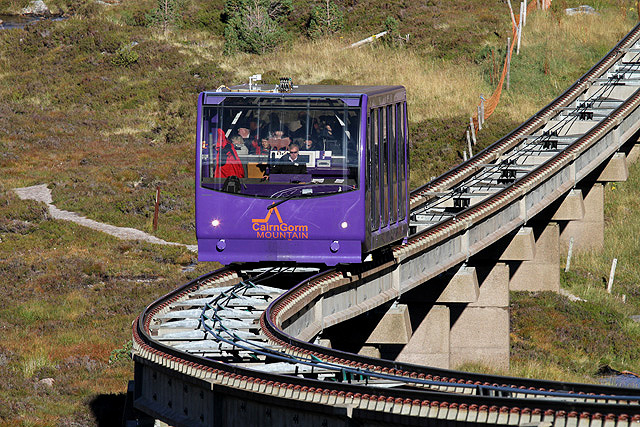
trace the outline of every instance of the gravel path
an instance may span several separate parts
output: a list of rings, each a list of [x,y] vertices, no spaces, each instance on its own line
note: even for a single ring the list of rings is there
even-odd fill
[[[45,184],[33,186],[13,189],[20,199],[28,199],[43,202],[47,205],[52,218],[70,221],[89,228],[100,231],[124,240],[139,240],[157,244],[168,245],[183,246],[193,252],[197,252],[197,245],[189,245],[173,242],[168,242],[137,229],[125,227],[119,227],[95,221],[79,215],[75,213],[59,209],[52,204],[51,192]]]

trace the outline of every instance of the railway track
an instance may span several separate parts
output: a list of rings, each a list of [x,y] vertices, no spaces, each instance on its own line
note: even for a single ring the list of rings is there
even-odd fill
[[[395,299],[446,270],[457,265],[518,228],[571,189],[617,152],[638,131],[640,120],[640,26],[636,27],[574,85],[518,128],[466,162],[411,193],[411,235],[407,242],[356,267],[322,271],[306,268],[244,270],[224,268],[193,281],[150,305],[134,323],[134,358],[136,362],[136,407],[151,415],[177,425],[234,425],[230,420],[254,419],[265,425],[376,425],[382,421],[410,425],[438,419],[456,423],[587,425],[626,425],[640,422],[640,390],[472,374],[365,357],[319,346],[312,341],[320,331]],[[286,408],[307,404],[299,413]]]

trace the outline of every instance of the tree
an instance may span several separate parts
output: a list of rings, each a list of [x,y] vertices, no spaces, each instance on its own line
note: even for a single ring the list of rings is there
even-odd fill
[[[282,23],[291,12],[292,8],[291,0],[227,0],[224,11],[227,21],[225,28],[225,54],[231,54],[239,51],[251,53],[263,54],[272,50],[285,40],[287,36]]]
[[[170,28],[175,22],[178,17],[180,8],[181,8],[180,0],[157,0],[157,7],[151,11],[150,18],[152,22],[161,27],[165,37],[167,36]]]
[[[344,16],[342,11],[336,4],[329,0],[325,0],[324,4],[315,6],[312,10],[311,13],[308,32],[310,37],[314,38],[318,38],[338,32],[343,28],[344,22]]]

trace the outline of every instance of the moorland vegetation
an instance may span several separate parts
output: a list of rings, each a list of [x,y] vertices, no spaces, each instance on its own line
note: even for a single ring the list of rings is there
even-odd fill
[[[287,75],[300,84],[404,84],[409,96],[412,188],[461,161],[465,144],[464,129],[481,96],[493,92],[493,57],[500,64],[511,28],[506,5],[500,0],[358,1],[215,1],[191,0],[171,1],[171,10],[152,0],[128,1],[51,0],[46,5],[65,20],[40,22],[25,28],[0,31],[0,326],[0,425],[55,425],[88,424],[120,415],[113,408],[122,403],[127,381],[132,378],[132,362],[126,357],[132,320],[152,300],[188,280],[215,268],[213,264],[194,264],[196,257],[185,249],[122,241],[73,224],[51,219],[43,204],[19,200],[10,189],[44,183],[52,189],[54,205],[97,220],[152,232],[153,204],[156,186],[161,188],[160,225],[154,234],[166,240],[195,244],[193,198],[195,105],[198,92],[247,81],[248,76],[260,72],[267,83]],[[603,252],[578,254],[563,279],[564,286],[588,301],[575,304],[556,294],[512,294],[512,374],[590,381],[600,363],[640,372],[640,329],[628,316],[640,312],[638,241],[629,233],[640,228],[637,168],[633,168],[631,181],[606,188],[607,241]],[[599,15],[565,16],[563,9],[581,4],[577,1],[554,1],[552,10],[529,15],[520,55],[513,58],[510,90],[503,93],[501,104],[480,133],[477,150],[490,144],[555,97],[608,51],[635,24],[637,17],[632,1],[600,0],[594,3]],[[626,304],[604,291],[601,281],[613,256],[620,260],[615,293],[627,295]],[[344,49],[349,43],[389,28],[397,37],[355,50]],[[244,25],[251,19],[263,20],[275,36],[260,42]],[[19,12],[28,0],[0,0],[0,14]],[[256,8],[251,18],[244,13],[248,5]]]

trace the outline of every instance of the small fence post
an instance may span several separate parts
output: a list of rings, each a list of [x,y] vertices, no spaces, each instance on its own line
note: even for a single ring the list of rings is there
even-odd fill
[[[520,7],[519,20],[517,30],[517,47],[516,52],[518,56],[519,54],[521,40],[521,37],[523,25],[523,9],[524,9],[522,4],[521,2]]]
[[[612,262],[612,263],[607,290],[608,293],[611,293],[614,280],[615,272],[617,264],[617,258],[614,258]]]
[[[509,90],[510,82],[510,68],[511,56],[510,49],[511,41],[510,37],[508,37],[507,42],[507,49],[506,53],[507,57],[507,67],[506,84],[506,88],[507,92]]]
[[[477,143],[475,131],[475,125],[474,127],[473,117],[470,117],[470,123],[471,139],[474,145]]]
[[[160,197],[160,189],[159,185],[156,189],[155,207],[154,212],[153,225],[153,229],[154,233],[157,230],[158,222],[159,205]]]
[[[524,1],[522,3],[524,7],[523,18],[523,26],[526,26],[527,10],[527,3],[528,2]]]
[[[516,27],[516,23],[515,19],[511,2],[511,0],[507,0],[508,6],[510,11],[510,15],[512,20],[512,23],[514,28]]]
[[[466,133],[467,140],[467,144],[469,152],[469,156],[472,157],[473,157],[472,150],[472,145],[470,136],[470,132],[468,129]],[[472,128],[473,130],[473,127]]]
[[[574,238],[572,236],[570,239],[568,252],[565,269],[563,270],[566,272],[568,272],[570,268],[570,264],[572,255],[573,246],[574,242]]]
[[[481,111],[481,107],[479,104],[477,107],[478,126],[478,131],[482,130],[482,124]]]

